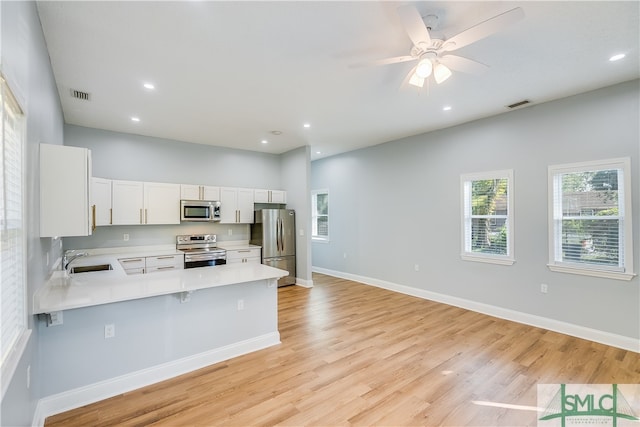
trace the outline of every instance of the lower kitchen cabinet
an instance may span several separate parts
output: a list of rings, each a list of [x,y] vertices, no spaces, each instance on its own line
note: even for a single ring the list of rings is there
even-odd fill
[[[169,255],[150,257],[145,257],[146,273],[178,269],[184,269],[184,255],[180,254],[181,255]]]
[[[261,248],[251,248],[249,249],[226,249],[227,264],[242,263],[252,263],[261,264]]]
[[[184,255],[180,254],[174,255],[165,255],[145,257],[138,257],[122,258],[118,259],[126,274],[129,275],[150,273],[162,271],[182,269],[184,268]]]

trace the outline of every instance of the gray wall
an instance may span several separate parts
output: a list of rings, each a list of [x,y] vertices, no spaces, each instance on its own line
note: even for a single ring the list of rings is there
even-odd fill
[[[50,268],[46,263],[46,253],[50,251],[50,259],[55,260],[60,254],[60,241],[39,237],[39,143],[63,144],[63,117],[35,2],[0,1],[1,68],[27,116],[26,168],[27,172],[26,189],[27,271],[28,301],[32,300],[33,293],[43,284]],[[27,349],[21,359],[1,405],[0,426],[31,425],[35,409],[42,385],[39,340],[39,336],[35,319],[29,315],[28,327],[33,330]],[[31,386],[27,389],[26,370],[31,365]]]
[[[639,81],[635,80],[608,88],[535,106],[444,130],[416,136],[312,162],[311,189],[330,189],[330,243],[313,243],[313,266],[417,288],[544,317],[633,338],[640,338],[639,281],[637,276],[630,282],[550,272],[546,266],[548,259],[547,228],[547,165],[631,156],[632,172],[634,265],[638,272],[640,218],[639,139]],[[460,260],[460,173],[514,169],[515,201],[515,265],[503,266]],[[540,283],[548,283],[548,295],[540,292]],[[420,264],[420,271],[414,271],[414,264]]]
[[[267,288],[266,281],[257,281],[228,286],[224,286],[194,291],[189,302],[181,303],[178,295],[167,295],[64,311],[64,325],[49,327],[40,324],[40,348],[47,361],[42,370],[43,397],[89,385],[178,360],[229,346],[267,334],[277,333],[277,294],[274,288]],[[105,324],[115,324],[115,336],[107,341],[104,337]],[[237,311],[237,299],[244,299],[245,310]]]
[[[65,145],[89,148],[92,152],[93,176],[111,179],[208,185],[217,186],[280,189],[282,185],[280,171],[280,156],[276,155],[197,144],[75,126],[66,124],[65,129]]]
[[[288,202],[287,207],[296,210],[296,260],[297,278],[304,280],[306,285],[312,285],[311,256],[311,246],[310,235],[311,225],[310,202],[310,147],[306,146],[289,152],[282,155],[282,181],[287,191]]]

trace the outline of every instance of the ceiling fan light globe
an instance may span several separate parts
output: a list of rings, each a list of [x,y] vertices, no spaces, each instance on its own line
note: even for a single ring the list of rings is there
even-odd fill
[[[452,74],[451,70],[447,67],[444,65],[440,63],[438,63],[434,68],[433,73],[437,84],[439,84],[443,82],[449,78]]]
[[[409,85],[410,84],[417,87],[422,88],[424,84],[424,78],[419,77],[415,72],[411,77],[409,81]]]
[[[428,59],[422,59],[418,64],[415,71],[415,75],[423,79],[424,79],[431,75],[433,69],[433,65],[431,61]]]

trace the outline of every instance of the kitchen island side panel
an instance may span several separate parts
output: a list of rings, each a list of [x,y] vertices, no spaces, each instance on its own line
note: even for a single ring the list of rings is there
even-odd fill
[[[42,393],[44,397],[133,373],[145,369],[228,346],[268,334],[277,333],[277,287],[268,287],[268,280],[264,280],[194,291],[188,302],[181,303],[180,294],[167,295],[63,311],[63,325],[47,327],[43,317],[38,323],[41,351]],[[105,324],[115,326],[115,337],[106,339],[104,334]]]

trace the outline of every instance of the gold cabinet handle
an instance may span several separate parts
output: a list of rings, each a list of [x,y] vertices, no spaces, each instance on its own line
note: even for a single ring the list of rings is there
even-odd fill
[[[144,211],[145,213],[145,219],[144,223],[147,224],[148,222],[148,211],[145,207]]]
[[[95,231],[96,227],[96,204],[92,205],[92,231]]]
[[[113,214],[113,209],[111,208],[108,210],[110,211],[110,215],[109,224],[111,224],[112,226],[113,222],[113,218],[112,220]]]
[[[143,209],[140,209],[140,224],[143,224]]]

